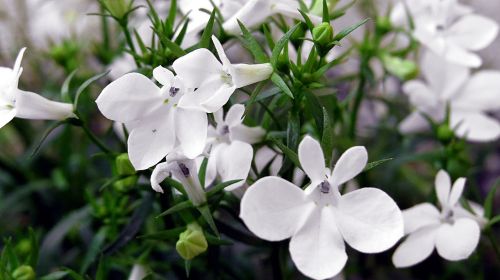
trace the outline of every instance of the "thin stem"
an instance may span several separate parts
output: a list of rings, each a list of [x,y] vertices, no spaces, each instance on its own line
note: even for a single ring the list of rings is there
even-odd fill
[[[490,229],[488,229],[486,233],[487,233],[488,239],[489,239],[491,243],[498,260],[500,260],[500,249],[495,239],[495,237],[492,230]]]
[[[128,26],[127,21],[120,21],[119,24],[123,31],[127,44],[130,49],[134,54],[134,60],[136,64],[136,66],[140,68],[141,66],[141,64],[136,55],[137,55],[136,49],[133,43],[132,37],[128,28]]]
[[[364,69],[363,62],[360,68],[360,79],[358,87],[355,94],[353,106],[350,117],[349,130],[349,137],[353,140],[355,139],[356,135],[356,128],[358,115],[362,100],[364,95],[364,91],[366,83],[366,78],[364,73]]]
[[[108,155],[112,155],[113,153],[104,143],[95,136],[86,124],[82,119],[80,114],[78,113],[80,112],[75,112],[75,114],[78,118],[77,122],[72,122],[72,124],[74,124],[82,128],[85,133],[92,142],[98,147],[106,154]]]

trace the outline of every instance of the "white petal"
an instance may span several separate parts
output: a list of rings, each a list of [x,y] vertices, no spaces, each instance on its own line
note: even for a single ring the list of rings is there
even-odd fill
[[[307,219],[305,223],[299,231],[293,235],[289,246],[291,258],[301,273],[314,279],[323,279],[330,278],[338,274],[345,265],[347,258],[345,250],[345,245],[341,235],[337,228],[334,215],[331,207],[316,207]]]
[[[228,145],[224,143],[225,144],[222,144],[216,145],[211,148],[207,164],[207,168],[205,178],[205,188],[213,183],[217,176],[217,157],[219,156],[219,152]]]
[[[193,159],[201,154],[205,147],[207,137],[208,121],[206,113],[198,111],[178,108],[175,113],[175,126],[176,134],[185,156],[191,159]]]
[[[326,179],[325,168],[325,161],[323,152],[320,145],[318,141],[307,135],[300,143],[298,149],[298,154],[299,160],[303,169],[307,175],[311,180],[311,185],[316,185],[320,183]]]
[[[221,126],[224,122],[224,111],[222,107],[221,109],[216,111],[217,112],[213,112],[215,122],[217,123],[215,124],[221,124]]]
[[[240,125],[230,128],[230,137],[232,141],[238,140],[246,143],[253,144],[258,143],[262,141],[266,133],[266,131],[261,127],[250,127],[243,125]]]
[[[453,104],[462,108],[466,108],[476,110],[495,110],[500,109],[500,71],[487,70],[478,72],[474,75],[470,79],[463,89],[460,95],[454,100]]]
[[[497,37],[499,28],[497,23],[491,19],[477,14],[470,14],[462,17],[454,24],[449,29],[450,39],[455,43],[466,49],[476,51],[483,49],[491,44],[495,39]]]
[[[128,151],[131,163],[136,170],[144,170],[154,165],[160,161],[173,149],[175,142],[175,134],[173,116],[172,112],[164,113],[163,111],[159,113],[155,113],[150,117],[140,121],[140,122],[130,133],[128,141]]]
[[[402,213],[393,199],[384,192],[375,188],[363,188],[346,194],[341,197],[336,214],[338,227],[344,239],[350,246],[359,251],[366,253],[374,253],[386,250],[393,246],[403,235],[404,231],[404,225]]]
[[[424,260],[431,255],[434,249],[435,245],[435,238],[437,231],[437,226],[429,226],[412,233],[401,243],[394,253],[392,259],[394,265],[399,268],[409,267],[419,263]]]
[[[97,105],[102,114],[108,119],[124,123],[126,123],[146,117],[163,105],[160,93],[160,89],[149,79],[143,75],[136,73],[130,73],[121,77],[104,88],[102,92],[96,100]]]
[[[455,131],[456,135],[465,139],[469,141],[476,142],[487,142],[494,141],[500,138],[500,125],[499,121],[482,113],[476,112],[472,112],[458,111],[452,110],[450,120],[452,127],[456,128]]]
[[[19,72],[22,71],[21,65],[25,51],[26,51],[26,47],[25,47],[21,49],[16,58],[15,65],[14,63],[13,72],[16,74],[14,75],[19,75]],[[17,88],[17,85],[16,86]]]
[[[422,113],[418,111],[414,111],[409,115],[399,124],[398,129],[402,134],[407,134],[419,132],[429,129],[429,124],[427,120],[423,117]]]
[[[231,127],[241,124],[243,120],[244,116],[245,109],[244,105],[240,104],[236,104],[232,106],[231,107],[228,111],[225,118],[225,124]]]
[[[207,49],[202,48],[193,51],[177,59],[172,66],[177,75],[185,82],[186,87],[191,88],[198,88],[204,81],[212,76],[220,76],[222,71],[222,65],[212,53]]]
[[[407,94],[410,100],[411,104],[421,110],[428,108],[432,108],[438,104],[438,93],[431,90],[426,84],[421,81],[415,80],[407,82],[403,85],[403,90],[405,94]]]
[[[15,117],[16,113],[17,113],[15,109],[0,109],[0,128],[1,128],[7,124]]]
[[[17,95],[16,104],[15,106],[17,111],[16,117],[28,119],[55,120],[63,120],[71,117],[75,117],[72,104],[58,102],[52,101],[43,97],[38,94],[30,92],[24,91],[19,90]]]
[[[451,189],[450,195],[448,201],[448,205],[450,206],[454,206],[459,200],[463,192],[464,187],[466,182],[466,179],[464,178],[458,178],[454,183]]]
[[[225,89],[229,91],[230,86],[223,82],[220,75],[213,75],[200,84],[195,90],[186,92],[179,101],[178,106],[186,109],[206,111],[206,112],[211,113],[218,111],[226,103],[230,96],[234,91],[234,87],[231,91],[226,94],[223,92],[224,97],[227,96],[227,100],[222,100],[222,105],[218,106],[215,110],[211,107],[209,111],[204,107],[204,103],[207,102],[217,94],[219,94]]]
[[[274,70],[273,69],[270,63],[265,63],[263,64],[236,64],[232,65],[231,70],[233,81],[236,87],[239,88],[269,79]]]
[[[207,112],[214,112],[218,110],[224,106],[229,100],[229,99],[234,92],[236,88],[235,87],[224,83],[214,92],[212,92],[213,94],[210,98],[200,104],[206,109]]]
[[[436,194],[439,202],[442,207],[448,206],[448,201],[451,188],[451,181],[450,177],[446,171],[442,170],[440,170],[437,174],[435,180],[435,182]]]
[[[422,203],[402,211],[404,222],[405,234],[412,233],[424,227],[431,225],[438,225],[440,222],[440,214],[437,208],[433,205],[429,203]]]
[[[368,161],[368,154],[364,146],[357,146],[349,149],[343,153],[335,165],[334,169],[332,173],[332,184],[338,186],[350,180],[363,171]]]
[[[217,153],[217,171],[220,175],[222,183],[228,181],[241,179],[243,180],[230,186],[224,190],[231,191],[240,187],[244,184],[250,170],[253,156],[253,150],[251,145],[243,142],[235,141]]]
[[[449,62],[454,63],[468,67],[476,68],[482,65],[482,61],[481,57],[477,54],[454,45],[448,45],[446,49],[441,53],[436,53],[445,57]]]
[[[170,176],[170,172],[169,163],[165,162],[158,164],[154,169],[151,175],[150,180],[152,188],[157,192],[163,193],[163,189],[161,188],[160,183],[168,177]]]
[[[218,55],[221,61],[224,66],[229,67],[231,64],[227,57],[223,48],[220,42],[216,36],[214,35],[212,35],[212,40]]]
[[[169,70],[161,66],[157,66],[153,71],[153,76],[157,82],[158,81],[161,85],[166,86],[170,86],[171,83],[173,78],[174,78],[174,74]]]
[[[264,21],[268,16],[272,15],[271,6],[271,1],[263,0],[248,0],[245,4],[239,11],[230,18],[224,22],[223,26],[224,30],[230,34],[240,34],[241,30],[238,23],[238,20],[242,22],[247,28],[252,28]]]
[[[260,238],[270,241],[278,241],[286,239],[290,237],[302,226],[304,218],[308,216],[311,211],[314,207],[314,203],[308,200],[303,191],[298,187],[285,180],[278,177],[264,177],[249,187],[241,201],[240,216],[250,231],[251,231]]]
[[[436,237],[436,248],[440,256],[451,261],[456,261],[465,259],[469,257],[478,245],[480,234],[480,230],[479,226],[474,220],[463,218],[455,221],[454,225],[447,224],[443,224],[438,230]]]

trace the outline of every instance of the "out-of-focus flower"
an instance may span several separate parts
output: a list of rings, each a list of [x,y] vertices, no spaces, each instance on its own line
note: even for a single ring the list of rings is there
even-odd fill
[[[251,145],[262,140],[266,132],[260,127],[249,127],[242,124],[244,116],[245,108],[242,104],[235,104],[228,111],[225,118],[223,116],[223,108],[214,113],[216,123],[216,127],[209,126],[208,139],[208,144],[210,147],[210,155],[208,161],[206,176],[206,186],[214,181],[218,174],[222,182],[232,180],[243,179],[243,180],[230,186],[226,190],[231,191],[243,185],[249,173],[253,156],[253,149]]]
[[[348,150],[341,156],[332,173],[325,165],[324,156],[319,143],[307,135],[299,145],[299,159],[303,169],[311,180],[309,187],[304,192],[298,187],[278,177],[271,176],[259,180],[246,191],[241,203],[241,217],[249,229],[260,238],[271,241],[277,241],[291,238],[289,247],[292,259],[302,273],[314,279],[323,279],[335,276],[342,270],[347,260],[344,241],[357,250],[366,253],[374,253],[383,251],[394,245],[403,235],[403,220],[401,212],[394,201],[383,191],[373,188],[363,188],[341,196],[338,187],[353,178],[363,170],[367,163],[367,153],[365,147],[354,147]]]
[[[137,170],[142,170],[150,167],[157,163],[173,149],[177,138],[184,153],[188,158],[196,158],[203,150],[206,140],[208,122],[206,113],[201,111],[186,109],[177,106],[186,95],[187,91],[181,80],[168,70],[162,67],[156,67],[153,73],[154,77],[162,86],[161,88],[145,76],[137,73],[126,74],[106,87],[96,101],[100,111],[109,119],[126,124],[131,130],[128,141],[128,150],[131,162]]]
[[[393,262],[396,267],[408,267],[417,264],[430,256],[435,247],[440,256],[451,261],[456,261],[465,259],[469,257],[475,249],[479,241],[480,233],[480,226],[476,220],[461,214],[464,210],[458,203],[463,191],[466,180],[462,178],[457,179],[452,187],[450,177],[446,171],[440,170],[437,175],[435,182],[436,192],[438,200],[441,206],[441,213],[434,205],[427,203],[420,204],[403,211],[405,227],[405,234],[409,235],[398,247],[393,256]]]
[[[195,94],[186,95],[180,102],[179,106],[201,110],[211,113],[215,112],[228,102],[229,99],[236,89],[264,80],[269,78],[273,71],[272,67],[269,63],[261,64],[232,64],[227,58],[222,46],[214,35],[212,39],[217,51],[219,57],[222,63],[218,61],[214,55],[207,49],[198,49],[176,60],[173,64],[173,68],[177,74],[184,82],[186,87],[194,90]]]
[[[24,47],[19,53],[13,68],[0,67],[0,128],[7,124],[15,117],[28,119],[49,120],[63,120],[74,116],[72,104],[68,104],[49,100],[35,93],[21,90],[18,87],[19,80],[23,70],[21,64],[25,49]]]
[[[129,277],[128,280],[140,280],[144,279],[147,275],[146,268],[141,264],[134,264]]]
[[[411,103],[417,110],[412,113],[400,124],[399,128],[402,133],[410,133],[424,130],[428,128],[428,123],[422,114],[425,114],[437,122],[441,122],[445,116],[447,104],[450,104],[450,125],[457,136],[472,141],[483,142],[497,140],[500,136],[500,123],[485,113],[500,109],[500,71],[484,70],[471,74],[469,69],[463,66],[452,64],[428,51],[424,56],[421,65],[423,75],[426,81],[415,80],[404,83],[403,90],[409,97]]]

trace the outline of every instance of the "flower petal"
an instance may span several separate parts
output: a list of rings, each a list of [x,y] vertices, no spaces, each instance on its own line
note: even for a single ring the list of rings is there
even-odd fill
[[[298,149],[298,154],[299,160],[303,169],[311,181],[311,185],[316,185],[320,183],[326,179],[325,168],[325,160],[323,152],[320,145],[318,141],[307,135],[300,143]]]
[[[236,104],[232,106],[231,107],[226,114],[225,120],[225,124],[231,127],[241,124],[243,120],[245,111],[245,106],[241,104]]]
[[[212,40],[218,55],[223,65],[227,67],[230,67],[231,64],[225,53],[225,52],[220,42],[216,36],[214,35],[212,35]]]
[[[247,28],[252,28],[264,21],[267,17],[272,15],[271,6],[271,1],[263,0],[248,0],[245,4],[241,9],[230,18],[224,22],[223,27],[226,32],[233,35],[242,33],[239,26],[238,21],[242,22]]]
[[[435,182],[436,194],[439,202],[442,207],[448,206],[448,201],[451,188],[451,181],[450,177],[446,171],[442,170],[440,170],[437,174],[435,180]]]
[[[394,253],[392,257],[393,264],[398,268],[409,267],[419,263],[424,260],[431,255],[434,249],[435,245],[435,238],[437,231],[437,226],[429,226],[420,229],[417,231],[410,234],[399,246]]]
[[[193,51],[175,60],[172,66],[177,75],[181,78],[187,87],[192,89],[200,87],[201,84],[212,76],[220,76],[222,71],[222,65],[212,53],[207,49],[202,48]]]
[[[243,125],[238,125],[231,128],[230,129],[230,137],[232,141],[238,140],[246,143],[253,144],[258,143],[262,141],[266,133],[266,131],[261,127],[250,127]]]
[[[347,260],[347,255],[345,251],[345,244],[335,222],[336,218],[331,207],[316,207],[307,219],[305,223],[298,232],[293,235],[289,246],[291,258],[299,270],[305,275],[314,279],[323,279],[330,278],[338,274],[343,268]]]
[[[187,158],[193,159],[201,154],[205,147],[207,137],[208,121],[206,113],[200,111],[178,108],[175,113],[175,126],[176,134],[184,154]],[[173,127],[169,128],[173,130]]]
[[[430,127],[428,121],[423,117],[422,113],[418,111],[414,111],[409,115],[399,124],[398,129],[402,134],[406,134],[419,132],[427,130]]]
[[[363,188],[343,195],[339,201],[338,210],[336,213],[338,227],[345,241],[352,247],[360,252],[369,253],[374,253],[386,250],[393,246],[403,235],[404,231],[404,225],[402,213],[393,199],[384,192],[375,188]]]
[[[463,218],[455,221],[454,225],[444,224],[439,227],[436,237],[436,248],[440,256],[451,261],[456,261],[465,259],[469,257],[478,245],[480,234],[480,229],[478,224],[474,220]]]
[[[438,98],[438,93],[434,92],[424,83],[421,81],[415,80],[407,82],[403,85],[403,90],[406,95],[408,95],[411,104],[421,110],[424,110],[428,108],[431,108],[437,105],[439,101]]]
[[[170,176],[171,172],[170,173],[169,163],[165,162],[164,162],[157,165],[156,166],[153,171],[150,178],[151,185],[153,189],[157,192],[163,193],[164,192],[160,185],[160,183],[168,177]]]
[[[453,105],[466,109],[481,110],[496,110],[500,108],[500,71],[484,70],[486,71],[481,71],[472,76],[461,92],[453,102]]]
[[[405,234],[412,233],[424,227],[431,225],[436,225],[440,224],[440,214],[438,209],[433,205],[429,203],[422,203],[402,211],[404,222]]]
[[[498,34],[499,28],[498,24],[492,19],[476,14],[470,14],[462,17],[454,24],[449,29],[449,39],[453,41],[456,44],[468,50],[477,51],[485,48],[488,46],[494,41]]]
[[[274,70],[271,65],[272,64],[266,63],[261,64],[235,64],[231,66],[231,72],[234,84],[235,84],[236,88],[239,88],[269,79]]]
[[[200,104],[205,108],[206,112],[214,112],[218,110],[224,106],[229,100],[229,99],[234,92],[236,88],[233,86],[224,83],[216,90],[218,91],[213,92],[213,95],[205,101]]]
[[[454,183],[451,189],[451,191],[448,200],[448,205],[451,206],[455,206],[460,198],[463,192],[464,187],[466,182],[466,179],[464,178],[458,178]]]
[[[75,117],[72,104],[65,103],[52,101],[43,97],[40,95],[35,93],[24,91],[19,90],[17,95],[16,102],[15,106],[17,111],[16,117],[28,119],[53,120],[63,120],[71,117]]]
[[[332,184],[338,186],[350,180],[363,171],[368,161],[368,154],[364,146],[357,146],[349,149],[343,153],[335,165],[334,169],[332,173]]]
[[[286,239],[292,236],[303,224],[304,220],[309,214],[314,207],[314,203],[308,199],[302,190],[298,187],[285,180],[278,177],[264,177],[248,188],[241,201],[240,216],[250,231],[251,231],[260,238],[270,241],[278,241]]]
[[[227,191],[231,191],[240,187],[244,184],[249,173],[251,166],[253,155],[253,150],[251,145],[240,141],[235,141],[219,151],[217,155],[217,171],[220,175],[222,182],[226,182],[232,180],[242,179],[243,180],[226,188]]]
[[[157,82],[164,86],[170,86],[171,83],[173,78],[174,78],[174,74],[169,70],[161,66],[157,66],[153,71],[153,76]]]
[[[16,113],[17,113],[15,109],[0,109],[0,128],[1,128],[7,124],[15,117]]]
[[[128,141],[128,150],[130,161],[136,170],[144,170],[154,165],[160,161],[173,149],[175,142],[175,135],[173,114],[172,111],[161,111],[154,113],[150,117],[140,121],[140,122],[130,133]]]
[[[96,100],[97,105],[102,114],[108,119],[124,123],[128,123],[146,117],[163,105],[160,93],[160,89],[149,79],[143,75],[136,73],[130,73],[121,77],[104,88],[102,92]]]
[[[494,141],[500,138],[500,125],[499,121],[482,113],[478,112],[474,112],[458,111],[456,110],[451,112],[450,118],[451,126],[455,129],[455,133],[457,136],[473,142],[487,142]]]

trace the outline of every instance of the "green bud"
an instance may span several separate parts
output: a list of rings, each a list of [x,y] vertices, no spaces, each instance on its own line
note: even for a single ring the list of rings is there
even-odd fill
[[[23,255],[24,256],[29,255],[32,249],[32,245],[30,239],[24,238],[26,239],[22,239],[16,246],[16,251],[19,255]]]
[[[114,17],[118,19],[124,19],[126,15],[130,10],[131,5],[131,1],[129,0],[102,0],[102,3],[108,12]]]
[[[418,66],[413,61],[402,59],[401,58],[389,55],[382,55],[382,62],[386,70],[391,74],[397,77],[402,80],[409,80],[414,78],[418,76]]]
[[[324,22],[314,27],[314,28],[312,32],[313,40],[318,44],[323,47],[328,46],[333,40],[334,29],[333,28],[330,24],[331,23]]]
[[[186,230],[179,235],[179,239],[176,244],[176,249],[179,254],[182,258],[186,260],[190,260],[206,251],[208,247],[208,244],[203,232],[202,228],[196,223],[192,223],[188,225]]]
[[[444,124],[437,128],[437,137],[440,142],[445,143],[449,143],[454,137],[454,133],[453,131],[448,125]]]
[[[23,266],[19,266],[17,269],[16,268],[12,274],[12,278],[15,280],[34,280],[36,279],[36,275],[32,267],[28,265],[21,265]]]
[[[392,24],[389,17],[385,16],[380,16],[376,18],[376,32],[383,35],[391,31],[392,27]]]
[[[134,175],[137,173],[136,172],[132,164],[129,159],[129,157],[127,153],[123,153],[116,157],[115,161],[117,173],[121,176],[128,175]]]
[[[136,186],[138,180],[138,176],[134,175],[133,175],[126,178],[121,179],[115,182],[113,185],[116,190],[120,192],[127,192],[131,190],[132,188]]]

